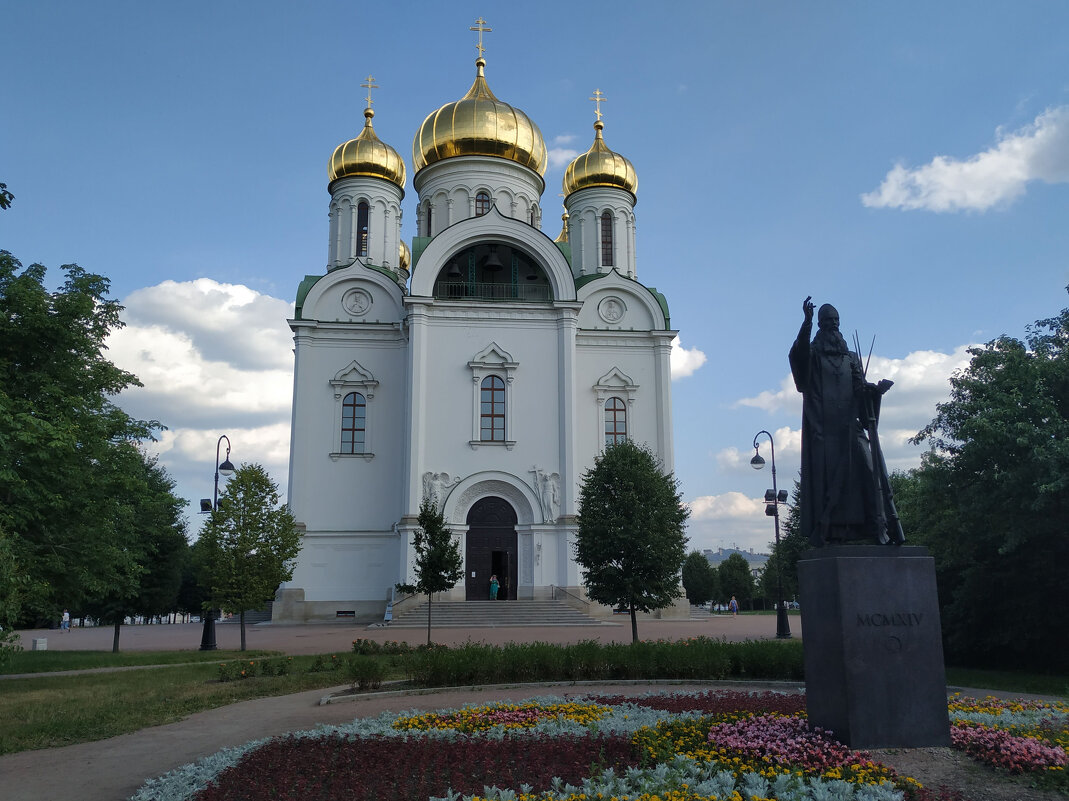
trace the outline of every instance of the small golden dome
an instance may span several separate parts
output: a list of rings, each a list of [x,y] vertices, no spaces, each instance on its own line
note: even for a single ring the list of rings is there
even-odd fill
[[[411,251],[407,243],[402,240],[399,244],[399,265],[401,270],[405,271],[409,270],[411,262]]]
[[[448,158],[460,156],[491,156],[512,160],[544,176],[548,160],[548,152],[540,129],[523,111],[497,99],[488,86],[484,74],[485,60],[480,57],[476,61],[477,75],[473,84],[465,96],[457,101],[443,106],[426,118],[413,140],[413,163],[417,172],[429,165]]]
[[[562,216],[562,229],[560,233],[554,241],[556,243],[568,243],[568,223],[569,215],[566,211]]]
[[[634,167],[627,158],[610,150],[605,144],[602,133],[604,125],[600,119],[593,124],[596,132],[594,141],[589,150],[572,161],[566,169],[562,183],[565,197],[581,189],[596,186],[604,186],[622,189],[636,197],[638,180]]]
[[[338,146],[331,157],[328,169],[328,175],[331,182],[341,178],[353,176],[367,176],[381,178],[391,182],[403,189],[406,175],[405,165],[397,151],[380,140],[373,130],[372,121],[375,112],[370,108],[364,111],[365,126],[357,137]]]

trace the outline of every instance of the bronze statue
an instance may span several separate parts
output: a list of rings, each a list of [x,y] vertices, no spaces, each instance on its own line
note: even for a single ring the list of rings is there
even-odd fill
[[[876,384],[867,381],[859,353],[852,351],[839,331],[839,314],[831,304],[822,304],[817,315],[819,331],[810,343],[814,304],[808,296],[803,303],[804,321],[788,356],[796,387],[803,397],[801,492],[800,525],[814,547],[868,538],[879,544],[899,545],[905,540],[895,507],[877,430],[881,398],[894,383],[885,379]]]

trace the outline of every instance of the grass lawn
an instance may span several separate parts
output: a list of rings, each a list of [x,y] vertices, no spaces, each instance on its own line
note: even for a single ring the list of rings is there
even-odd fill
[[[1057,696],[1064,700],[1069,699],[1069,676],[1064,675],[991,670],[947,667],[946,672],[948,684],[959,686],[1018,693],[1026,693]]]
[[[290,675],[219,682],[219,662],[231,656],[230,652],[214,652],[213,658],[200,664],[187,664],[105,673],[25,678],[0,680],[0,754],[99,740],[151,726],[182,720],[190,714],[240,701],[347,684],[349,676],[344,669],[306,673],[315,660],[315,656],[294,656]],[[53,652],[53,656],[70,658],[70,664],[50,662],[51,671],[85,666],[78,652]],[[148,656],[144,654],[97,654],[101,657]],[[402,678],[401,673],[388,666],[387,678]],[[179,652],[185,663],[197,652]],[[248,651],[241,658],[256,660]],[[380,657],[389,663],[390,657]]]
[[[125,652],[116,653],[97,651],[24,651],[13,653],[8,664],[0,666],[0,675],[6,675],[113,667],[160,665],[174,665],[188,663],[205,663],[216,664],[221,661],[243,658],[257,659],[278,654],[270,651],[201,651],[197,650]]]

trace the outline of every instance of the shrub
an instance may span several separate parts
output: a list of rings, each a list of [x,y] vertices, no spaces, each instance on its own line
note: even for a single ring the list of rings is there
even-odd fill
[[[527,681],[634,679],[650,678],[692,680],[719,680],[733,676],[738,677],[799,680],[803,677],[802,647],[799,641],[781,642],[771,641],[732,643],[700,637],[674,642],[661,641],[626,644],[602,644],[595,641],[585,641],[569,645],[554,645],[545,643],[509,644],[497,647],[474,643],[452,649],[416,650],[403,661],[409,680],[420,686],[448,686]]]
[[[380,687],[385,676],[385,667],[379,659],[372,657],[358,655],[351,658],[347,661],[347,670],[352,687],[362,690],[376,689]]]

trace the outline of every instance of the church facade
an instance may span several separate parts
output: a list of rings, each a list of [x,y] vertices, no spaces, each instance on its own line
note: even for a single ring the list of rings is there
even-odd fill
[[[522,111],[498,99],[488,87],[481,50],[468,94],[430,114],[415,135],[412,148],[413,186],[418,196],[416,230],[410,246],[402,238],[401,204],[407,168],[399,153],[376,137],[369,95],[363,132],[337,148],[329,162],[330,223],[326,271],[306,277],[299,286],[293,320],[295,357],[288,501],[304,535],[292,580],[281,587],[272,612],[274,622],[381,617],[396,583],[414,580],[412,539],[421,500],[430,496],[439,506],[464,558],[464,578],[444,599],[460,601],[489,598],[491,574],[500,577],[499,599],[548,598],[563,589],[574,598],[585,595],[573,552],[579,481],[608,443],[624,438],[648,445],[670,471],[673,467],[670,373],[671,327],[665,298],[637,281],[635,237],[636,172],[630,162],[605,144],[599,103],[593,145],[569,165],[564,176],[564,226],[555,240],[541,231],[547,149],[540,130]]]

